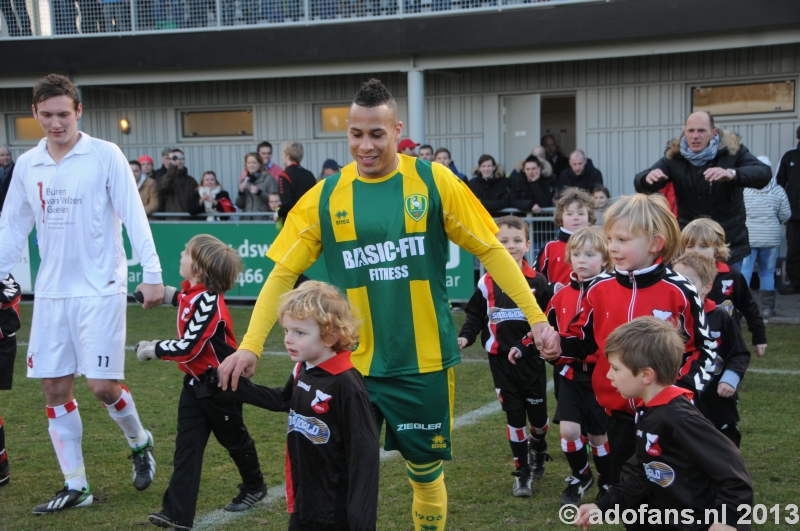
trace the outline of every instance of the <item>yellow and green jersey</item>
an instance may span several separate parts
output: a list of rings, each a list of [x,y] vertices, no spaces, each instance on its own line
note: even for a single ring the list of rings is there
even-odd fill
[[[379,180],[358,177],[355,161],[343,168],[340,173],[321,181],[298,202],[267,256],[295,273],[302,273],[324,252],[330,281],[346,294],[357,317],[361,320],[359,345],[350,359],[363,375],[382,377],[439,371],[459,363],[460,356],[445,283],[449,239],[473,254],[482,254],[496,242],[497,227],[490,216],[464,183],[443,166],[398,154],[400,163],[396,172]]]

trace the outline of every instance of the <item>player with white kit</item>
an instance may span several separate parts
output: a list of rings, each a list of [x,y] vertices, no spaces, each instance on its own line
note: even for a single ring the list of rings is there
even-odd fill
[[[92,504],[93,497],[85,473],[81,446],[82,425],[73,391],[75,374],[86,375],[88,386],[122,430],[133,453],[133,484],[139,491],[148,488],[155,473],[152,435],[142,427],[131,393],[118,380],[123,379],[126,320],[127,263],[122,241],[121,220],[125,223],[133,248],[143,267],[143,284],[136,288],[143,293],[145,309],[158,305],[164,296],[160,264],[146,216],[127,161],[119,147],[77,131],[82,109],[76,87],[65,77],[51,73],[34,86],[32,111],[47,137],[19,158],[0,220],[0,278],[4,278],[16,264],[32,228],[36,227],[41,264],[35,284],[36,299],[27,358],[27,377],[42,379],[50,434],[66,484],[51,500],[34,508],[35,515]]]

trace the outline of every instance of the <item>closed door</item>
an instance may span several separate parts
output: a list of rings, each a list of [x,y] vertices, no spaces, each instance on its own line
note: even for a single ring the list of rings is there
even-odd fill
[[[516,164],[531,154],[532,148],[540,143],[540,116],[541,98],[539,94],[506,96],[502,98],[502,113],[503,151],[501,158],[505,165],[506,173],[510,174]]]

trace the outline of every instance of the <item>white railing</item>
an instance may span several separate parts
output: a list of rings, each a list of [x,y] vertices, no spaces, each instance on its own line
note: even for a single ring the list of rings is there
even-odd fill
[[[0,39],[98,36],[123,33],[130,34],[191,31],[279,25],[304,25],[406,17],[447,15],[454,12],[493,11],[515,8],[526,8],[578,3],[598,2],[606,0],[0,0]]]

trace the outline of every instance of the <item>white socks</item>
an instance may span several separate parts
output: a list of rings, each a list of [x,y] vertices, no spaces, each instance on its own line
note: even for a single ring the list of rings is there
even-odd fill
[[[78,409],[77,401],[73,399],[65,404],[46,408],[49,421],[49,432],[66,484],[70,490],[80,490],[87,487],[87,483],[81,447],[82,437],[82,424]]]
[[[131,394],[125,386],[121,385],[122,390],[119,399],[112,404],[104,404],[111,418],[119,425],[127,439],[129,446],[133,449],[139,448],[145,445],[148,441],[148,436],[141,423]]]

